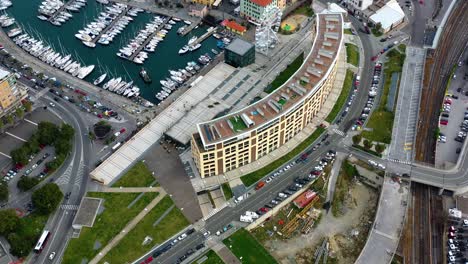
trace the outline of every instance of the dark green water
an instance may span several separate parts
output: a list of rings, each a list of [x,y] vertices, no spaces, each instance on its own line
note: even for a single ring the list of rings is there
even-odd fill
[[[104,7],[94,0],[88,0],[88,4],[77,13],[72,13],[73,17],[65,23],[58,27],[37,18],[37,10],[41,0],[16,0],[7,11],[30,35],[41,36],[41,38],[54,46],[56,51],[63,50],[72,55],[74,59],[80,58],[87,65],[96,64],[94,71],[84,79],[90,82],[102,74],[103,70],[114,76],[122,77],[128,81],[131,79],[140,89],[142,97],[153,102],[158,102],[154,96],[161,88],[159,80],[169,77],[168,69],[177,69],[185,67],[188,61],[196,61],[201,54],[208,53],[213,57],[211,49],[216,47],[216,38],[210,37],[203,42],[202,47],[194,52],[187,53],[181,56],[177,52],[188,40],[193,35],[201,36],[206,31],[207,27],[202,26],[183,37],[177,34],[177,29],[184,25],[182,21],[173,26],[163,41],[158,44],[154,53],[149,53],[149,57],[142,66],[146,68],[153,80],[151,84],[145,84],[139,75],[141,66],[129,61],[117,57],[116,53],[121,47],[125,46],[154,15],[143,11],[115,38],[111,44],[106,46],[98,44],[92,49],[85,46],[74,35],[88,23],[93,21]]]

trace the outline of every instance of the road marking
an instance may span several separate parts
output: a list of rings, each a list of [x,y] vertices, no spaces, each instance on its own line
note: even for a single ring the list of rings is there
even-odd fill
[[[26,142],[27,142],[27,141],[19,137],[8,132],[5,132],[5,134],[10,135],[10,136],[15,138],[21,141]]]
[[[38,126],[38,124],[30,120],[25,118],[24,120],[27,122],[28,122],[36,126]]]
[[[2,155],[6,157],[11,159],[11,156],[8,155],[2,152],[0,152],[0,155]]]
[[[61,209],[66,210],[78,210],[79,206],[79,205],[66,204],[62,204],[60,207]]]

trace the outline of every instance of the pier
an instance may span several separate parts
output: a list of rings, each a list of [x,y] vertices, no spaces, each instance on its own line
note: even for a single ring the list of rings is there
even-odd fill
[[[192,22],[192,23],[193,24],[186,26],[185,30],[179,35],[183,36],[187,35],[189,33],[196,27],[200,24],[201,20],[200,20],[196,22]]]
[[[75,0],[71,0],[69,1],[64,4],[54,13],[49,17],[47,21],[51,22],[55,17],[63,11],[64,11],[65,8],[69,5],[75,2]]]
[[[156,34],[160,32],[160,31],[167,23],[171,18],[172,17],[167,17],[164,21],[153,33],[149,35],[146,39],[133,53],[127,60],[129,60],[133,62],[133,60],[144,48],[151,40]]]
[[[95,43],[101,38],[101,36],[109,31],[121,18],[127,14],[127,12],[132,8],[129,6],[127,6],[124,11],[121,12],[108,26],[101,31],[99,35],[98,35],[90,42]]]
[[[214,28],[209,31],[208,31],[201,36],[197,38],[197,40],[191,45],[195,45],[202,42],[207,38],[211,36],[211,35],[215,33],[217,28],[216,27]]]

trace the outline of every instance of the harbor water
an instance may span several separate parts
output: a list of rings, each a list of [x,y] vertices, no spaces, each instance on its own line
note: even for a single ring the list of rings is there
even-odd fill
[[[31,35],[41,39],[54,47],[55,51],[65,54],[71,54],[74,59],[78,59],[86,65],[96,65],[94,71],[84,79],[91,82],[105,72],[112,77],[120,77],[127,81],[134,81],[134,85],[138,86],[142,97],[157,104],[155,94],[161,90],[160,80],[170,77],[169,70],[177,70],[185,67],[189,61],[197,62],[200,55],[207,53],[213,58],[212,49],[216,49],[216,38],[210,37],[203,41],[200,49],[182,55],[178,54],[179,49],[185,45],[192,36],[200,36],[205,33],[208,27],[200,26],[185,36],[177,35],[177,29],[185,25],[182,21],[173,26],[162,42],[160,42],[153,53],[149,52],[149,56],[142,65],[138,65],[133,62],[120,58],[116,54],[119,49],[126,45],[156,14],[145,12],[141,12],[109,45],[102,45],[97,43],[95,49],[84,46],[82,42],[74,36],[80,30],[95,19],[100,12],[104,11],[104,6],[94,0],[88,0],[86,6],[80,9],[79,13],[73,12],[73,17],[60,26],[55,26],[47,21],[43,21],[37,18],[38,10],[41,0],[30,0],[26,2],[22,0],[14,0],[12,6],[6,10],[7,15],[16,19],[16,24],[3,30],[7,31],[17,25]],[[152,83],[145,83],[138,74],[143,66],[152,79]]]

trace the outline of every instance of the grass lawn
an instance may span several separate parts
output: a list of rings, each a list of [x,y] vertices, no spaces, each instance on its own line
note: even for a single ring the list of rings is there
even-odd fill
[[[354,74],[351,70],[348,69],[346,73],[345,79],[343,85],[342,90],[333,108],[325,120],[330,123],[332,123],[336,118],[336,117],[345,104],[349,94],[352,87],[353,78]]]
[[[234,131],[241,131],[247,128],[247,127],[243,120],[239,117],[237,118],[237,122],[235,117],[232,117],[229,119],[232,125],[233,125]]]
[[[350,29],[344,29],[344,33],[347,34],[352,35],[352,30]]]
[[[221,186],[226,199],[227,200],[231,199],[233,196],[232,190],[231,189],[229,185],[229,183],[223,183]]]
[[[195,261],[191,263],[193,264],[197,263],[198,260],[203,259],[206,255],[207,259],[201,263],[206,264],[224,264],[224,263],[220,257],[212,250],[210,250],[209,252],[202,257]]]
[[[272,172],[296,156],[304,150],[314,142],[326,129],[322,127],[317,127],[315,131],[307,138],[290,152],[284,156],[278,159],[266,166],[258,170],[248,174],[241,177],[243,184],[247,186],[251,186],[266,175]]]
[[[295,9],[292,13],[292,14],[297,15],[304,15],[310,17],[311,17],[315,14],[314,13],[311,7],[306,5],[303,5]]]
[[[334,192],[331,208],[333,216],[337,217],[341,215],[341,208],[345,200],[348,195],[349,188],[352,180],[355,175],[358,175],[357,169],[351,164],[346,160],[345,160],[342,165],[341,169],[339,173],[335,188],[335,194]]]
[[[242,263],[247,263],[251,264],[258,263],[264,264],[263,263],[273,264],[277,262],[268,252],[249,232],[244,229],[240,229],[222,242],[232,251],[234,255],[238,258],[242,257]]]
[[[93,228],[84,227],[81,232],[79,238],[72,238],[69,243],[63,258],[62,263],[82,263],[82,259],[89,261],[114,237],[124,228],[126,224],[148,205],[158,194],[156,193],[146,193],[130,208],[126,208],[140,193],[106,193],[90,192],[86,196],[104,199],[103,203],[104,211],[96,217]],[[94,246],[97,241],[102,245],[99,249],[94,249]]]
[[[302,52],[292,63],[287,66],[287,68],[280,73],[266,89],[265,87],[265,92],[270,93],[277,89],[278,88],[282,85],[299,69],[302,64],[304,60],[304,55]]]
[[[398,45],[398,48],[400,52],[405,53],[406,51],[406,45],[405,44],[402,44]]]
[[[347,62],[357,67],[358,67],[359,63],[359,51],[357,46],[353,44],[347,43],[345,44],[346,46]]]
[[[141,161],[137,163],[126,173],[116,182],[111,186],[115,187],[147,187],[156,180],[154,178],[144,162]]]
[[[189,224],[188,221],[179,209],[175,207],[155,226],[152,225],[164,214],[164,212],[174,204],[170,197],[167,194],[134,228],[102,259],[101,263],[107,262],[110,263],[130,263],[138,258],[157,244],[160,244],[181,230]],[[153,240],[148,244],[144,246],[142,244],[146,236],[150,236]]]
[[[381,97],[378,108],[374,110],[366,126],[373,129],[372,131],[363,131],[362,136],[372,141],[382,142],[388,144],[389,144],[391,140],[392,130],[394,118],[394,113],[386,110],[385,107],[387,103],[390,88],[391,80],[391,75],[395,72],[401,72],[405,58],[405,54],[399,52],[395,49],[393,49],[388,52],[387,57],[387,61],[384,66],[383,75],[384,73],[383,81],[384,79],[383,89]]]

